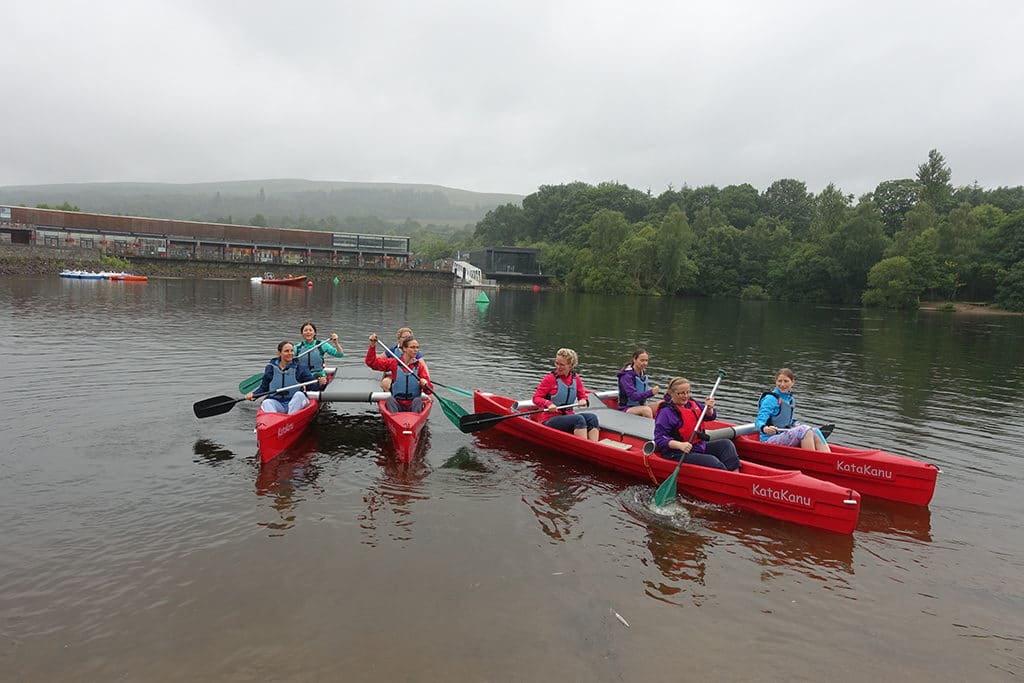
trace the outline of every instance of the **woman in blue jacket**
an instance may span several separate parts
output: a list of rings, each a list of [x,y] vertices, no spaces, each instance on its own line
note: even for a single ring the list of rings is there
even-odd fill
[[[795,408],[795,401],[791,393],[792,387],[795,383],[795,375],[790,368],[781,368],[776,374],[775,379],[776,389],[763,394],[759,402],[759,408],[755,424],[762,442],[802,448],[806,449],[830,452],[830,447],[819,429],[798,423],[794,418]]]

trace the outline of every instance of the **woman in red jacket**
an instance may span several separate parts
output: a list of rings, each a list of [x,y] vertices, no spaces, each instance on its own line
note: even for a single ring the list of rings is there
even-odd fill
[[[403,339],[400,346],[402,354],[401,362],[395,358],[376,355],[377,335],[372,333],[369,338],[369,346],[365,359],[366,365],[373,369],[385,371],[391,379],[391,396],[386,403],[387,409],[392,412],[422,412],[424,408],[423,395],[434,393],[426,365],[416,358],[419,351],[419,342],[410,336]]]
[[[579,358],[573,349],[563,348],[556,352],[554,372],[547,374],[540,383],[532,399],[537,408],[544,408],[547,412],[543,414],[542,421],[547,426],[593,441],[599,440],[599,424],[597,416],[592,413],[574,414],[572,408],[557,410],[559,406],[574,404],[587,405],[587,392],[580,377],[575,371]]]

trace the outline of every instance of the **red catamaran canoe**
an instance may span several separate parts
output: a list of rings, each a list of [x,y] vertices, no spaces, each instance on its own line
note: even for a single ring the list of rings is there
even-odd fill
[[[420,434],[432,408],[433,401],[424,395],[424,409],[421,413],[407,412],[393,413],[387,410],[385,399],[378,401],[378,407],[390,434],[400,461],[405,462],[410,462],[418,447]]]
[[[754,430],[754,424],[734,425],[727,422],[707,422],[705,432],[719,432],[712,437],[733,439],[741,460],[755,462],[782,469],[796,469],[816,478],[854,489],[862,495],[915,505],[928,505],[933,495],[939,468],[934,465],[877,449],[861,449],[829,443],[831,453],[761,442]],[[609,407],[617,409],[618,401],[613,392],[598,392],[597,396]]]
[[[785,471],[745,461],[739,473],[687,464],[681,465],[677,486],[698,499],[718,504],[730,505],[773,518],[845,534],[853,533],[860,509],[860,495],[856,491],[814,478],[794,470]],[[552,449],[659,485],[675,470],[676,462],[655,455],[644,456],[643,447],[647,439],[601,427],[601,442],[592,442],[546,426],[528,418],[516,418],[495,423],[494,429],[537,445]],[[513,399],[477,390],[474,395],[474,411],[503,415],[512,413]],[[652,471],[657,482],[650,481]]]
[[[269,278],[265,277],[261,280],[261,284],[270,285],[268,284],[295,286],[305,286],[307,279],[307,275],[299,275],[280,278]]]

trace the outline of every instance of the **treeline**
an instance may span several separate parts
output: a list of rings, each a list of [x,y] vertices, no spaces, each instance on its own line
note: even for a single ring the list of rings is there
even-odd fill
[[[1011,310],[1024,310],[1024,186],[983,189],[977,185],[953,188],[950,169],[937,149],[931,151],[914,178],[886,180],[858,200],[831,184],[816,196],[798,179],[777,180],[761,193],[750,184],[670,189],[657,196],[614,183],[543,186],[523,200],[521,207],[510,203],[491,210],[475,227],[472,245],[539,247],[544,271],[572,289],[590,292],[716,296],[873,305],[902,308],[916,307],[921,300],[992,301]]]

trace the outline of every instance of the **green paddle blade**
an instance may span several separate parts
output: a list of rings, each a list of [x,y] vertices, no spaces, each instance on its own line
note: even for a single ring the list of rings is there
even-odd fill
[[[439,403],[444,414],[455,426],[459,426],[461,417],[468,414],[458,403],[435,394],[434,397]]]
[[[259,388],[262,381],[263,373],[259,373],[248,378],[239,383],[238,387],[241,394],[246,394]]]
[[[670,476],[658,487],[653,498],[654,505],[658,507],[664,507],[676,498],[677,490],[677,479],[679,471],[678,464]]]

